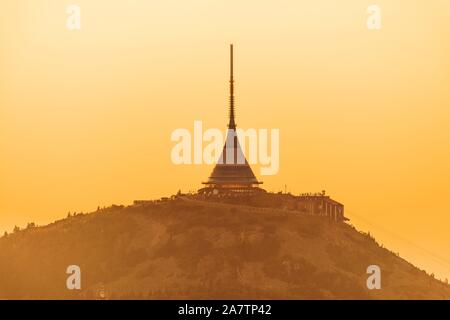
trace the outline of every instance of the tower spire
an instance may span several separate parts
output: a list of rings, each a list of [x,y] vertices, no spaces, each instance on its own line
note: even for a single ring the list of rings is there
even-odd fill
[[[230,44],[230,81],[229,79],[230,86],[229,91],[230,89],[229,104],[229,121],[228,128],[231,129],[236,129],[235,116],[234,95],[234,87],[233,66],[233,44]]]

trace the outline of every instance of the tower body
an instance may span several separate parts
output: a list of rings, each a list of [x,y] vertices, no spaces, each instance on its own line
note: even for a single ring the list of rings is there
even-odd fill
[[[258,181],[246,159],[239,143],[236,130],[235,115],[234,83],[233,66],[233,45],[230,45],[230,77],[229,116],[229,120],[226,140],[221,154],[216,165],[213,170],[207,182],[202,182],[206,186],[198,191],[201,193],[211,193],[215,194],[232,193],[243,193],[266,192],[257,186],[263,182]]]

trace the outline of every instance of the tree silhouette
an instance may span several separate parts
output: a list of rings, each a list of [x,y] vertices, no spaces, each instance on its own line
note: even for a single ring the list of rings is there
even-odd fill
[[[36,227],[36,224],[33,222],[31,222],[27,224],[27,229]]]

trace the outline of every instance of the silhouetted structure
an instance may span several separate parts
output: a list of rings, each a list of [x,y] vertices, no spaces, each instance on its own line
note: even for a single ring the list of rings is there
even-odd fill
[[[199,190],[199,193],[206,194],[242,193],[266,192],[257,186],[263,183],[257,180],[243,153],[238,140],[236,130],[235,116],[234,93],[233,62],[233,46],[231,43],[230,48],[230,78],[229,119],[226,141],[221,155],[207,182],[202,182],[207,186]]]
[[[337,222],[340,222],[348,220],[344,215],[344,205],[335,200],[332,199],[323,192],[322,193],[310,194],[303,194],[297,197],[294,197],[293,205],[293,209],[307,214],[325,216]]]

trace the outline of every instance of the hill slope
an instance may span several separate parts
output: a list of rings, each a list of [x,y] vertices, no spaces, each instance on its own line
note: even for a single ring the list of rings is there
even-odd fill
[[[306,216],[277,210],[250,210],[245,206],[219,205],[177,199],[164,203],[125,207],[115,206],[90,214],[71,217],[44,227],[32,228],[0,238],[0,298],[95,298],[99,288],[103,288],[108,298],[219,298],[350,299],[383,298],[450,299],[450,286],[443,284],[377,244],[374,240],[348,225],[332,223],[321,217]],[[82,276],[82,291],[69,291],[66,287],[66,268],[70,265],[80,265]],[[367,267],[374,264],[380,266],[382,271],[382,289],[369,291],[366,287]]]

